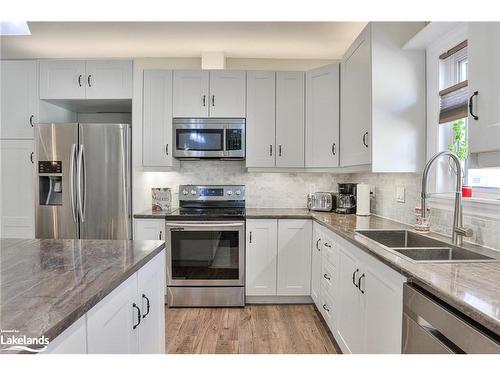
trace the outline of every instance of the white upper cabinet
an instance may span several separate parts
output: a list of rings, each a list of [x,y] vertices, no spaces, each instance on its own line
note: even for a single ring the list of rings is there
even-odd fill
[[[0,178],[1,182],[0,219],[1,226],[0,231],[0,237],[5,238],[34,238],[35,233],[34,222],[35,213],[34,204],[35,199],[34,192],[34,179],[33,174],[34,170],[32,161],[33,155],[33,140],[0,140]]]
[[[40,99],[84,99],[86,94],[86,80],[85,61],[77,60],[40,60]]]
[[[86,62],[86,98],[91,99],[105,99],[109,98],[118,99],[126,99],[132,97],[132,61],[126,60],[110,60],[106,61],[94,60],[90,60]]]
[[[371,117],[371,76],[370,53],[371,49],[370,34],[370,28],[365,28],[348,51],[342,61],[342,73],[341,126],[341,165],[345,166],[362,165],[371,163],[370,139]]]
[[[372,22],[367,25],[345,54],[341,63],[340,166],[345,167],[364,165],[371,165],[372,172],[417,172],[422,169],[425,161],[425,52],[420,50],[402,50],[403,44],[422,28],[423,22]]]
[[[286,168],[304,168],[304,106],[305,97],[304,88],[304,72],[276,72],[276,145],[277,147],[276,166]]]
[[[306,116],[305,167],[338,167],[339,163],[339,132],[340,110],[340,64],[336,63],[306,72]]]
[[[209,113],[210,117],[244,118],[246,114],[245,107],[246,85],[246,75],[245,71],[219,70],[221,71],[210,71],[210,109]]]
[[[268,71],[247,71],[246,99],[247,103],[246,124],[246,167],[274,167],[276,158],[276,146],[275,142],[276,132],[275,120],[276,106],[276,73]]]
[[[229,118],[233,117],[238,118],[245,117],[245,89],[246,83],[244,71],[233,71],[227,70],[215,71],[191,70],[174,70],[173,87],[173,117],[225,117]]]
[[[127,61],[115,60],[105,61],[91,60],[87,61],[81,60],[40,60],[40,99],[124,99],[132,97],[132,61]]]
[[[0,139],[33,139],[33,124],[38,121],[38,86],[37,61],[0,61],[0,76],[1,93],[0,94],[1,102]]]
[[[173,73],[173,117],[209,117],[209,72],[200,70],[175,70]]]
[[[173,152],[172,137],[172,70],[144,70],[143,93],[143,145],[142,149],[143,155],[143,165],[150,167],[171,167],[173,163],[172,150]]]
[[[277,296],[309,296],[311,292],[311,254],[312,224],[311,220],[278,220],[278,255],[277,278]]]
[[[472,111],[469,115],[468,127],[470,152],[475,153],[494,151],[500,150],[500,93],[499,89],[500,85],[500,22],[470,22],[468,26],[468,84],[469,94],[472,99]]]
[[[276,269],[277,265],[278,221],[275,219],[260,219],[256,220],[248,219],[246,223],[246,295],[251,296],[276,296]]]

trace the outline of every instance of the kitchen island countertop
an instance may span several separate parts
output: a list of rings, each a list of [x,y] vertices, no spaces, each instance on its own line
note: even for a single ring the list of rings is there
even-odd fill
[[[24,336],[34,338],[46,337],[51,341],[82,316],[118,286],[164,249],[165,245],[162,241],[105,240],[1,239],[0,247],[0,330],[7,332],[15,330],[15,336]],[[5,350],[9,345],[0,345],[0,353],[14,353]]]

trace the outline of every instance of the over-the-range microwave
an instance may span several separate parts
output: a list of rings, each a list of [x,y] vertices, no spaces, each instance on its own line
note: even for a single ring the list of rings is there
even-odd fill
[[[245,157],[245,118],[174,118],[173,123],[174,157],[181,158],[218,158],[241,159]]]

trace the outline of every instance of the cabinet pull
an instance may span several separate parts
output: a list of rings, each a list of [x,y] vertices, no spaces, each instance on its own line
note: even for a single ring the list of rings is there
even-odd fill
[[[31,152],[30,155],[30,160],[32,164],[34,164],[33,155],[34,157],[34,152]]]
[[[31,127],[34,127],[34,122],[33,124],[34,116],[33,114],[32,114],[29,119],[29,125],[30,123]]]
[[[163,239],[162,238],[162,230],[160,230],[159,235],[159,240]]]
[[[269,149],[269,155],[272,156],[273,154],[272,144],[271,146],[270,144]]]
[[[366,131],[363,135],[362,141],[364,146],[367,148],[369,147],[367,143],[367,137],[369,133],[367,132]]]
[[[319,252],[320,251],[319,244],[319,242],[322,240],[320,239],[319,238],[316,242],[316,248]]]
[[[169,155],[169,144],[166,144],[165,147],[165,151],[166,155]]]
[[[324,245],[326,247],[331,248],[332,247],[329,243],[325,242]]]
[[[280,158],[282,155],[282,145],[279,145],[278,149],[279,153]]]
[[[150,310],[150,301],[148,297],[144,294],[142,294],[142,298],[146,300],[146,306],[147,310],[145,314],[142,315],[142,318],[144,318],[149,314]]]
[[[471,116],[472,116],[474,120],[478,120],[479,118],[478,116],[473,113],[473,98],[478,95],[478,91],[475,91],[471,97],[470,95],[469,102],[469,106],[468,104],[469,110],[469,112]]]
[[[325,311],[329,312],[330,310],[326,304],[322,304],[324,305],[322,306]]]
[[[336,143],[333,143],[332,146],[332,153],[335,157],[336,153]]]
[[[82,82],[81,81],[82,77],[81,73],[78,77],[78,83],[79,87],[82,87]]]
[[[91,79],[92,75],[88,75],[87,80],[88,86],[91,87],[92,87],[91,83]]]
[[[137,314],[138,320],[137,324],[134,324],[133,327],[134,330],[138,327],[141,322],[141,312],[139,308],[136,304],[137,303],[133,303],[132,307],[133,306],[137,311]]]
[[[356,275],[359,271],[359,269],[357,269],[353,272],[352,277],[352,282],[355,287],[358,288],[358,286],[355,281],[355,277]]]
[[[206,95],[203,95],[202,98],[202,106],[205,107],[206,107]]]
[[[358,280],[358,284],[357,286],[359,290],[363,295],[365,292],[365,290],[362,290],[361,287],[361,279],[365,278],[365,274],[363,273]]]
[[[331,277],[327,274],[326,273],[322,276],[327,280],[331,280]]]
[[[212,95],[211,99],[212,105],[213,106],[215,106],[215,95]]]
[[[249,235],[249,243],[252,243],[252,233],[250,230]]]

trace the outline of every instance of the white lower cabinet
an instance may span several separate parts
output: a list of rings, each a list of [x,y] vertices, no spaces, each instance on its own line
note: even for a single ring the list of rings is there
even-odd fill
[[[310,296],[311,268],[311,246],[312,225],[311,220],[304,220],[248,219],[246,223],[246,296]]]
[[[134,219],[134,240],[165,240],[165,219]]]
[[[165,353],[165,320],[164,316],[165,302],[165,251],[162,251],[143,267],[127,279],[71,326],[54,339],[47,347],[46,353],[62,354],[66,353],[81,354],[85,353],[94,354],[156,354]]]
[[[310,295],[310,287],[311,277],[310,273],[311,265],[311,254],[310,245],[312,230],[312,224],[311,220],[278,220],[278,256],[277,279],[277,294],[285,296],[299,296]]]
[[[311,297],[316,305],[320,305],[321,271],[321,257],[322,259],[321,249],[323,237],[323,234],[319,224],[313,223],[312,245],[311,260]]]
[[[277,220],[273,219],[263,220],[247,220],[246,225],[246,294],[250,296],[276,296],[277,259],[278,225]]]

